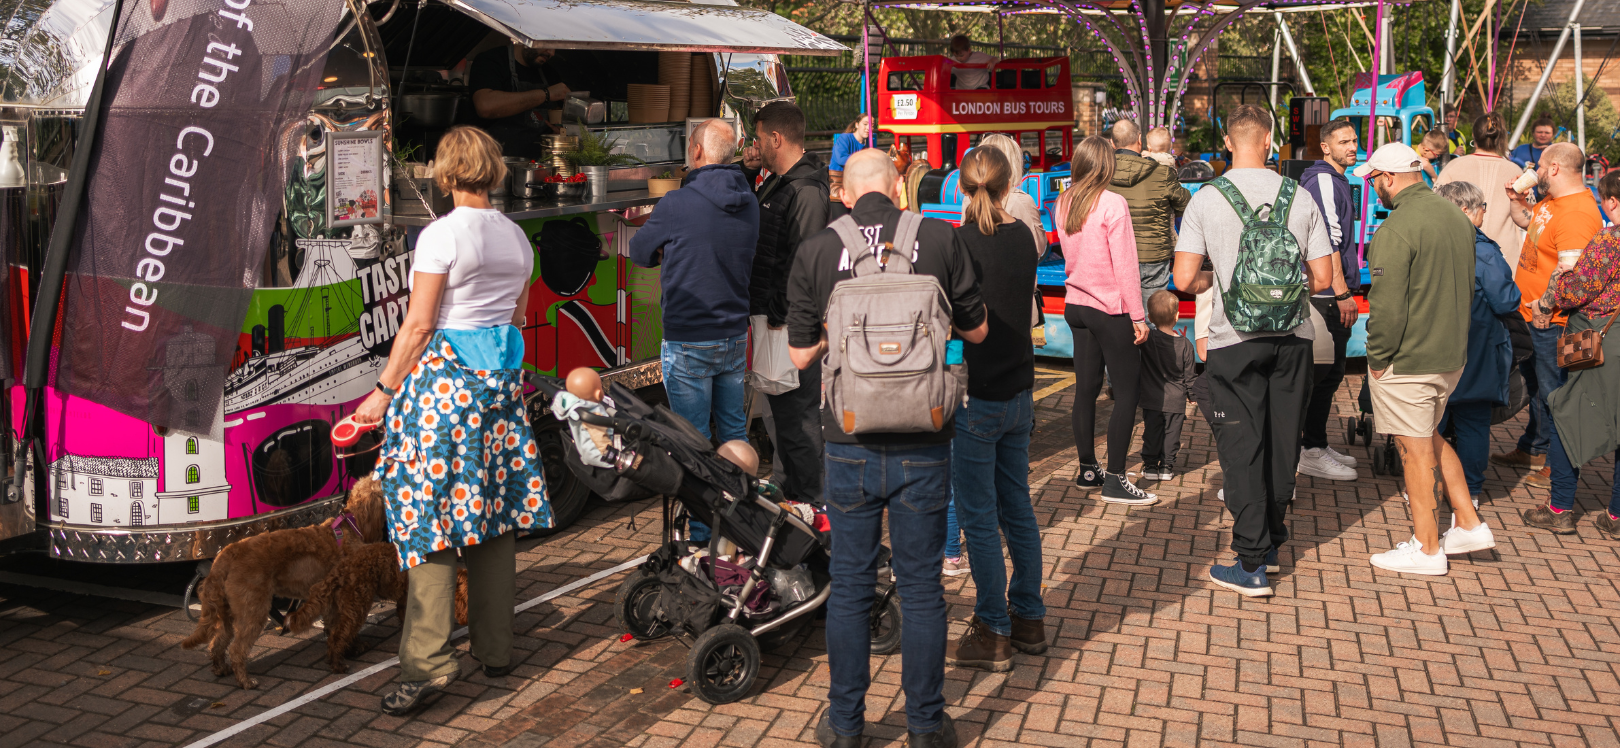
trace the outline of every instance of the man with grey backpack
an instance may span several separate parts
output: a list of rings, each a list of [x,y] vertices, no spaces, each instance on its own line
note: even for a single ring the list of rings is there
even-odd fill
[[[1312,334],[1307,308],[1309,294],[1329,288],[1333,278],[1332,249],[1322,215],[1297,183],[1264,167],[1271,143],[1272,117],[1265,109],[1245,104],[1226,118],[1226,146],[1233,153],[1232,169],[1194,194],[1184,216],[1175,257],[1175,287],[1193,295],[1214,286],[1206,368],[1214,413],[1209,414],[1224,478],[1224,501],[1233,516],[1233,565],[1214,565],[1208,575],[1215,584],[1249,597],[1273,594],[1266,574],[1280,572],[1280,548],[1288,538],[1286,511],[1293,494],[1303,419],[1311,389],[1313,369]],[[1201,270],[1207,258],[1214,272]]]
[[[830,675],[829,706],[816,726],[817,741],[825,747],[856,748],[865,728],[865,696],[870,684],[870,619],[886,514],[902,616],[902,672],[909,736],[913,748],[956,748],[955,728],[944,711],[943,687],[947,632],[946,607],[940,580],[951,479],[950,457],[955,412],[965,397],[965,378],[951,333],[970,343],[982,342],[988,330],[987,316],[968,251],[949,224],[898,209],[894,203],[903,183],[886,154],[870,148],[853,155],[844,166],[842,200],[852,213],[801,243],[788,278],[788,332],[793,363],[801,369],[821,361],[823,434],[827,445],[823,495],[833,536],[826,632]]]

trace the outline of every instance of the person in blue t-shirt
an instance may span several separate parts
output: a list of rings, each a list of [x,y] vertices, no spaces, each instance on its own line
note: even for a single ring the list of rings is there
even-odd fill
[[[1541,159],[1542,151],[1551,145],[1556,132],[1556,126],[1553,120],[1547,117],[1543,117],[1534,121],[1532,125],[1532,139],[1530,143],[1523,144],[1515,148],[1509,155],[1509,159],[1521,167],[1528,168],[1535,168]]]
[[[871,118],[869,114],[862,113],[840,134],[835,135],[829,163],[829,170],[831,181],[831,196],[835,201],[841,197],[842,175],[845,163],[850,156],[865,148],[871,130]]]

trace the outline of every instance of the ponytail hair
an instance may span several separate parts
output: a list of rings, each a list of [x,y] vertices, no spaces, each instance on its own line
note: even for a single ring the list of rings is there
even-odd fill
[[[1072,235],[1080,233],[1098,198],[1111,184],[1115,171],[1115,150],[1111,140],[1095,135],[1084,139],[1075,148],[1071,163],[1071,186],[1062,194],[1064,219],[1062,225],[1062,233]]]
[[[972,223],[977,225],[983,235],[993,235],[1002,220],[1001,204],[1008,190],[1011,172],[1011,167],[1003,153],[998,149],[981,145],[968,152],[963,160],[959,174],[960,190],[970,198],[963,212],[963,224]]]
[[[1473,131],[1473,141],[1476,149],[1486,151],[1500,155],[1505,155],[1508,145],[1506,141],[1509,135],[1505,122],[1500,114],[1493,112],[1488,112],[1475,120]]]

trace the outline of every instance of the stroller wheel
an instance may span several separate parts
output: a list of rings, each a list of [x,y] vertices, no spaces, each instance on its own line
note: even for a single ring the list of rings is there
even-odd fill
[[[1356,444],[1358,419],[1346,416],[1344,420],[1346,431],[1346,436],[1347,444],[1352,446]]]
[[[637,640],[646,641],[669,635],[669,626],[658,618],[653,610],[663,587],[658,576],[639,569],[620,585],[615,601],[615,615],[622,627]]]
[[[896,651],[900,646],[903,619],[899,599],[893,587],[889,586],[875,600],[871,615],[871,653],[875,655],[885,655]]]
[[[710,704],[732,703],[746,697],[757,678],[761,660],[758,644],[748,630],[738,625],[727,623],[711,627],[698,637],[694,643],[687,659],[687,681],[699,698]]]

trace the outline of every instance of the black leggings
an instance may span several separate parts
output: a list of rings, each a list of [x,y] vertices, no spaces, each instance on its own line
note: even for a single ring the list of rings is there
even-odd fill
[[[1097,464],[1094,441],[1097,400],[1103,386],[1105,365],[1113,387],[1114,405],[1107,432],[1107,472],[1124,475],[1139,398],[1140,352],[1134,338],[1134,326],[1126,314],[1111,315],[1087,306],[1067,304],[1063,315],[1073,334],[1076,395],[1072,413],[1072,427],[1080,463],[1088,465]]]

